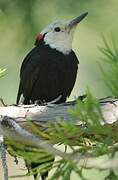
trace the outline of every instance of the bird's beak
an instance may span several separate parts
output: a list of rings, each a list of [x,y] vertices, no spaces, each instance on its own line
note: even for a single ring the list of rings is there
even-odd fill
[[[70,21],[68,25],[68,26],[71,30],[73,27],[77,27],[75,26],[88,15],[88,12],[87,12],[85,13],[84,13]]]

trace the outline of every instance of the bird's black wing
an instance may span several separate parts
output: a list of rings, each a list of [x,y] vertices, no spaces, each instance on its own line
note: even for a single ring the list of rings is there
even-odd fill
[[[29,98],[32,91],[33,86],[37,78],[38,74],[40,70],[39,61],[40,55],[35,53],[35,49],[33,49],[26,57],[23,62],[20,70],[20,81],[19,88],[17,96],[17,100],[16,103],[18,104],[20,100],[21,95],[23,94],[23,95],[25,99],[25,101],[29,101]],[[25,104],[24,101],[23,103]]]

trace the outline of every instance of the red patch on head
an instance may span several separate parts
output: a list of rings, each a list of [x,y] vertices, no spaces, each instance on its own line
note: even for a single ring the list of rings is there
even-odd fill
[[[38,41],[42,39],[43,37],[44,36],[40,33],[39,33],[36,38],[36,41]]]

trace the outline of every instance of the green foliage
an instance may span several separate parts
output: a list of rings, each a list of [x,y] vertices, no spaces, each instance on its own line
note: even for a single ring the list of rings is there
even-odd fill
[[[0,69],[0,78],[4,76],[6,73],[6,69]]]
[[[111,170],[109,174],[105,179],[106,180],[118,180],[118,176],[114,173],[115,172]]]
[[[108,88],[111,90],[113,96],[118,97],[118,49],[116,41],[113,37],[112,39],[112,43],[111,44],[107,42],[107,41],[103,35],[103,39],[104,45],[106,47],[99,48],[101,52],[102,52],[105,57],[104,56],[104,61],[106,62],[109,67],[108,66],[108,70],[107,73],[101,65],[100,67],[103,77],[104,81]]]

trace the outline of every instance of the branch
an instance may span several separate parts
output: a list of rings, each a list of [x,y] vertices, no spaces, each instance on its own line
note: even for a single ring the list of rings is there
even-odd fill
[[[56,105],[52,104],[41,106],[36,105],[36,104],[31,105],[27,105],[11,106],[0,107],[0,123],[4,117],[5,116],[12,117],[10,118],[15,118],[17,123],[24,127],[26,126],[28,122],[27,119],[33,120],[31,121],[34,122],[35,122],[40,125],[41,124],[46,124],[44,123],[49,122],[53,123],[57,122],[59,118],[63,119],[64,122],[72,122],[78,125],[81,123],[79,119],[80,118],[75,118],[71,116],[70,115],[68,111],[70,109],[74,109],[76,105],[76,103],[74,102],[67,102],[69,103],[58,104]],[[103,99],[105,100],[100,100],[101,110],[104,118],[104,122],[101,123],[108,124],[112,124],[118,120],[118,99]],[[1,135],[1,131],[0,129],[0,133]]]

